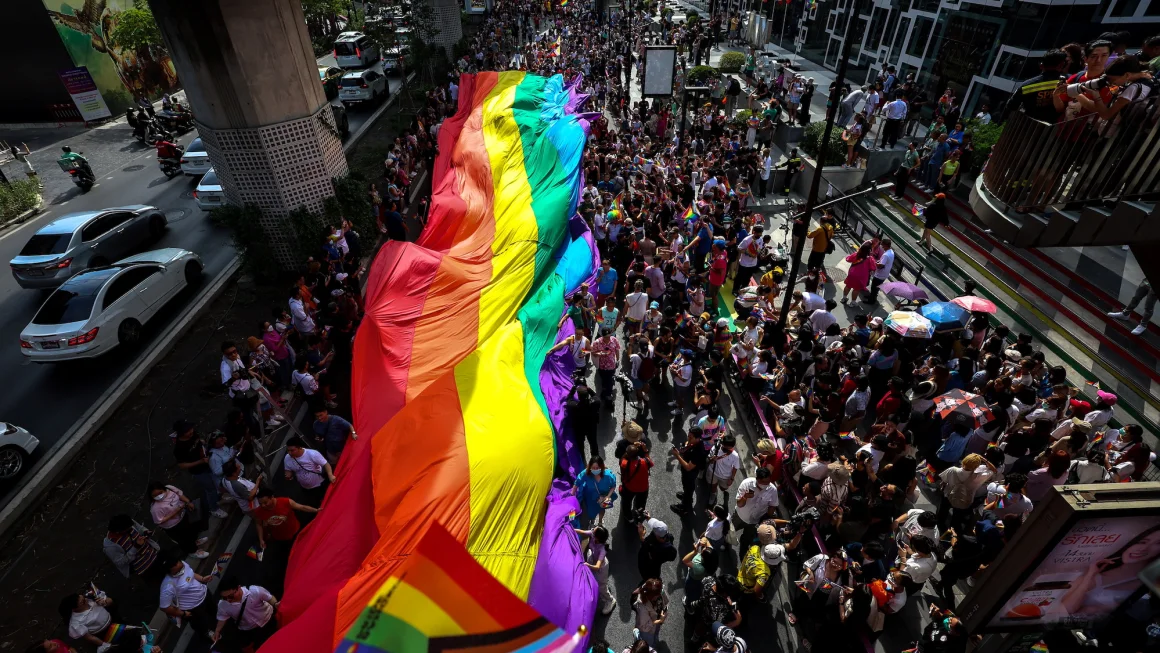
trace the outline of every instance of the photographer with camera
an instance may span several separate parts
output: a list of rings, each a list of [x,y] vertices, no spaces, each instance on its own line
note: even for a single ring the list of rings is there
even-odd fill
[[[565,400],[569,419],[578,443],[583,447],[586,442],[589,456],[599,455],[600,447],[597,438],[597,433],[600,403],[595,391],[589,386],[582,370],[576,370],[572,376],[573,386]],[[581,459],[587,458],[581,450]]]
[[[662,565],[677,559],[678,555],[674,543],[674,538],[664,522],[649,515],[647,511],[642,511],[638,516],[642,518],[637,523],[637,528],[641,543],[638,553],[638,570],[643,580],[654,578],[661,578]]]
[[[736,493],[736,517],[742,527],[740,542],[742,547],[755,538],[757,526],[764,520],[775,515],[779,504],[778,489],[772,478],[770,470],[765,467],[759,467],[753,476],[745,479],[740,484]]]
[[[686,443],[682,447],[673,446],[669,452],[677,461],[680,467],[682,490],[676,493],[679,503],[671,504],[670,508],[683,518],[689,514],[695,498],[696,478],[703,473],[708,461],[708,454],[701,442],[701,429],[695,426],[690,428],[687,437]]]

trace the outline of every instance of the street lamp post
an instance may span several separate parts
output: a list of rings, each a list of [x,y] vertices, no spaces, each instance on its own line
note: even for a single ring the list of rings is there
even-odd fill
[[[686,146],[685,134],[686,130],[687,107],[689,99],[690,93],[696,96],[711,89],[707,86],[694,86],[696,87],[685,86],[683,91],[679,143],[679,151],[683,153]]]
[[[841,103],[843,86],[853,42],[848,33],[842,50],[826,117],[825,127],[819,143],[813,176],[802,218],[808,223],[818,203],[818,197],[826,153],[826,148],[833,131],[836,114]],[[806,238],[802,237],[798,239],[791,255],[790,271],[784,294],[783,302],[779,318],[779,325],[783,330],[786,325],[794,287],[800,266],[800,261]],[[859,16],[865,0],[854,0],[847,10],[847,24]]]

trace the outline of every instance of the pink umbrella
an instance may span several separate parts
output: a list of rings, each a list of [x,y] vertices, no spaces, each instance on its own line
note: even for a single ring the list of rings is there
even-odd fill
[[[982,313],[993,314],[997,312],[997,308],[995,304],[989,300],[979,297],[970,295],[954,298],[951,302],[973,313],[977,312]]]

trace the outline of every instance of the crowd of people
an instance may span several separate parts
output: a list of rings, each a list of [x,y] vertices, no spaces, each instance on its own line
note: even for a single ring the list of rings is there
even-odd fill
[[[1055,484],[1140,480],[1153,459],[1138,424],[1109,428],[1117,396],[1103,390],[1089,403],[1031,341],[977,312],[965,329],[927,339],[904,338],[872,313],[894,257],[889,240],[870,239],[850,253],[840,302],[823,297],[835,285],[827,271],[839,237],[830,214],[789,222],[779,243],[771,219],[752,210],[753,197],[767,197],[775,169],[785,168],[778,191],[787,196],[802,161],[794,150],[775,162],[771,134],[780,121],[808,122],[815,81],[780,67],[771,83],[756,77],[752,50],[738,78],[713,78],[708,97],[693,100],[683,134],[679,100],[633,101],[630,91],[647,43],[677,44],[682,70],[702,64],[715,46],[739,40],[740,17],[724,13],[696,22],[674,21],[671,10],[615,10],[609,20],[580,8],[497,2],[456,67],[462,72],[514,69],[582,78],[594,108],[578,211],[592,231],[603,261],[593,283],[577,290],[560,322],[571,321],[576,334],[559,344],[577,363],[568,418],[588,463],[573,485],[582,509],[575,519],[588,565],[600,587],[598,612],[614,611],[607,551],[617,535],[604,516],[615,507],[639,544],[633,639],[614,649],[650,653],[662,639],[666,617],[676,606],[660,576],[664,564],[680,565],[689,640],[708,651],[745,653],[752,614],[769,609],[781,575],[793,574],[790,618],[813,648],[846,649],[861,631],[874,638],[928,582],[940,598],[922,640],[962,651],[969,635],[954,613],[956,585],[970,583],[1000,552]],[[173,457],[195,491],[157,481],[148,483],[149,526],[124,513],[111,516],[102,547],[119,573],[159,593],[159,607],[177,624],[188,623],[220,653],[254,649],[273,633],[290,547],[335,480],[345,445],[357,436],[347,413],[353,338],[362,314],[361,265],[373,239],[346,221],[332,227],[279,308],[244,342],[221,342],[220,382],[233,407],[223,426],[204,436],[192,420],[173,424]],[[428,92],[414,127],[398,137],[369,193],[380,234],[394,240],[414,239],[430,198],[420,197],[416,222],[406,221],[412,179],[435,159],[439,126],[457,107],[458,87],[455,79]],[[925,96],[911,75],[899,82],[889,67],[877,83],[842,94],[837,112],[851,166],[876,121],[883,124],[876,144],[889,149],[912,130]],[[1139,58],[1122,53],[1108,65],[1113,44],[1097,41],[1086,46],[1086,68],[1047,95],[1022,94],[1024,111],[1052,121],[1071,110],[1109,112],[1126,98],[1081,86],[1104,73],[1123,90],[1147,78],[1140,61],[1160,56],[1153,38]],[[948,90],[938,101],[924,144],[910,143],[900,174],[902,189],[913,174],[930,190],[946,190],[957,180],[961,155],[971,147],[958,99]],[[190,562],[205,558],[207,520],[227,517],[226,508],[250,515],[256,527],[261,578],[238,579],[226,572],[213,596]],[[113,600],[94,586],[59,603],[70,637],[109,650],[158,651],[148,630],[119,621]],[[721,410],[728,383],[753,396],[770,431],[746,462]],[[670,509],[681,529],[694,530],[691,550],[679,551],[674,528],[648,510],[649,480],[661,455],[672,457],[683,489]],[[266,432],[286,429],[283,406],[295,394],[309,407],[311,430],[287,439],[280,469],[292,491],[270,479]],[[605,461],[597,433],[619,391],[637,416],[619,424],[614,460]],[[939,412],[934,400],[957,389],[975,394],[979,411]],[[805,272],[788,292],[786,244],[809,244]],[[684,442],[658,453],[640,422],[683,432]],[[1044,81],[1075,63],[1070,54],[1055,50],[1043,56]],[[67,652],[72,644],[53,638],[28,650]],[[927,207],[928,228],[937,227],[942,197]],[[934,512],[913,507],[921,490],[938,505]],[[784,327],[780,310],[784,292],[792,293]],[[987,125],[993,118],[985,105],[974,120]],[[594,653],[614,650],[608,641],[596,639]],[[1149,535],[1140,546],[1159,547],[1160,536]]]

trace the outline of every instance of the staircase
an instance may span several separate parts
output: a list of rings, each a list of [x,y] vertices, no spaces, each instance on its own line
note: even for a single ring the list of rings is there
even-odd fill
[[[1160,242],[1160,96],[1155,94],[1123,108],[1115,119],[1106,121],[1093,114],[1053,124],[1041,123],[1020,112],[1011,116],[983,171],[970,191],[970,205],[975,215],[997,237],[1019,248],[1103,245],[1129,245],[1153,286],[1160,287],[1160,256],[1155,256]]]

